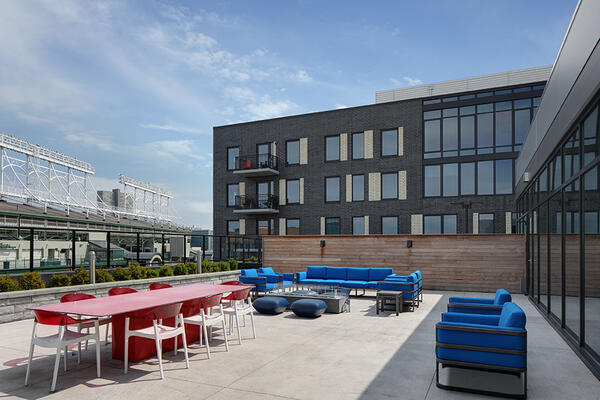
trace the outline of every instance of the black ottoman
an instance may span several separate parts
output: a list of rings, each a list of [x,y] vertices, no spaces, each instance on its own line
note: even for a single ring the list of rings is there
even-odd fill
[[[324,313],[327,307],[326,303],[324,301],[317,299],[301,299],[293,302],[290,308],[297,316],[310,318],[314,318],[318,317]]]
[[[285,298],[268,296],[269,297],[262,297],[257,299],[252,302],[253,307],[259,312],[265,314],[279,314],[286,310],[289,304]]]

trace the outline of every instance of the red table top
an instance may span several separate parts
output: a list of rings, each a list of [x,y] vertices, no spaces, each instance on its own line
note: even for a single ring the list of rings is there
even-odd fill
[[[29,308],[32,310],[37,310],[68,314],[83,315],[100,317],[127,313],[152,307],[182,302],[205,297],[252,288],[251,286],[198,284],[193,284],[157,290],[140,292],[114,296],[100,297],[92,299],[62,303],[45,305]]]

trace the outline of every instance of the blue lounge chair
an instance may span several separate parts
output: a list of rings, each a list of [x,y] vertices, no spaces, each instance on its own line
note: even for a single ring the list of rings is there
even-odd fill
[[[294,273],[278,273],[274,272],[272,267],[263,267],[259,269],[258,274],[260,276],[277,276],[279,284],[284,291],[286,287],[292,287],[294,283]]]
[[[419,303],[423,301],[423,289],[422,274],[420,270],[416,270],[413,274],[416,276],[417,280],[416,280],[418,291],[418,301]],[[405,280],[409,279],[409,276],[404,276],[393,274],[386,278],[386,280]],[[418,308],[418,304],[417,302],[417,306]]]
[[[454,312],[474,314],[497,315],[501,313],[503,304],[513,301],[509,292],[504,289],[497,289],[495,299],[485,298],[474,298],[454,297],[450,297],[448,307],[448,312]]]
[[[256,269],[243,269],[240,274],[239,281],[243,283],[254,285],[255,298],[259,292],[265,293],[273,290],[279,287],[279,276],[259,276],[259,275]]]
[[[408,276],[388,276],[385,280],[378,282],[377,287],[378,291],[390,291],[403,292],[402,294],[403,304],[407,304],[413,312],[415,306],[418,306],[419,302],[419,279],[416,273],[413,273]],[[382,309],[385,303],[385,295],[381,295],[383,302]],[[379,312],[379,305],[377,305],[378,309]]]
[[[436,324],[436,385],[443,389],[453,390],[488,395],[526,399],[527,387],[527,345],[526,316],[522,309],[513,302],[505,302],[499,315],[491,315],[469,314],[448,312],[442,314],[442,321]],[[439,364],[443,367],[450,367],[481,370],[515,375],[522,379],[523,385],[522,394],[506,393],[488,391],[442,384],[439,381]]]

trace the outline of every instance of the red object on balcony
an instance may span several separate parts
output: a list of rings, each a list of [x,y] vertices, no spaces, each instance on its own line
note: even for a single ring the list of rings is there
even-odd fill
[[[251,160],[247,160],[244,162],[243,169],[250,169],[252,168],[252,164]]]
[[[74,302],[45,305],[30,308],[36,310],[63,314],[82,315],[97,317],[112,316],[112,358],[122,360],[124,355],[124,330],[125,318],[133,312],[159,306],[177,303],[183,303],[188,301],[241,290],[250,290],[249,286],[235,286],[200,284],[195,284],[157,290],[146,291],[117,296],[102,297]],[[129,361],[139,361],[156,355],[156,349],[152,340],[141,338],[131,338],[129,345]],[[188,343],[199,340],[198,328],[192,326],[186,330],[186,338]],[[131,321],[130,329],[138,329],[146,327],[147,321]],[[173,349],[173,339],[163,341],[163,352]],[[175,321],[168,321],[164,324],[171,324]]]

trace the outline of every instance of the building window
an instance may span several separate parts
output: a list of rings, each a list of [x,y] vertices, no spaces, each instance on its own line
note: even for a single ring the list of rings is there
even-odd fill
[[[398,132],[397,128],[392,130],[385,130],[381,131],[381,157],[388,156],[394,156],[398,155]]]
[[[386,173],[381,175],[382,195],[382,199],[398,199],[398,177],[397,173]]]
[[[425,158],[436,158],[441,157],[441,132],[440,119],[425,121],[424,126],[424,144]]]
[[[336,202],[340,201],[340,177],[330,177],[325,180],[326,187],[325,200],[327,202]]]
[[[296,180],[286,180],[286,204],[300,204],[300,182],[297,178]]]
[[[287,219],[286,222],[286,235],[300,235],[300,220],[298,219]]]
[[[456,215],[437,215],[433,216],[424,216],[424,234],[456,234]]]
[[[394,234],[398,234],[398,217],[394,216],[390,216],[386,217],[382,217],[381,221],[382,229],[382,234],[387,235]]]
[[[440,165],[434,165],[430,166],[425,166],[425,183],[424,181],[425,188],[424,193],[426,197],[440,196],[441,192]]]
[[[231,207],[236,206],[236,198],[239,194],[239,185],[237,184],[228,184],[227,187],[228,196],[227,199],[227,203],[228,207]]]
[[[274,221],[275,220],[272,219],[268,220],[258,220],[257,223],[257,234],[260,235],[272,235],[274,232]]]
[[[239,235],[240,233],[240,224],[239,220],[231,220],[229,221],[228,222],[228,235]]]
[[[361,133],[356,133],[352,134],[352,159],[364,159],[364,133],[360,132]]]
[[[493,161],[481,161],[477,163],[478,185],[478,195],[489,195],[493,194],[494,180],[493,165]]]
[[[259,168],[271,168],[274,166],[271,157],[273,144],[270,143],[257,144],[257,162]]]
[[[352,201],[364,201],[365,198],[364,175],[353,175],[352,178]]]
[[[475,195],[475,163],[461,163],[460,166],[461,176],[460,174],[461,180],[461,195]]]
[[[325,161],[339,161],[340,157],[340,139],[339,134],[335,136],[329,136],[325,138],[326,152],[326,156]]]
[[[294,140],[286,142],[286,164],[290,165],[300,164],[300,140]]]
[[[353,229],[352,231],[353,235],[364,235],[365,233],[365,218],[361,216],[362,217],[353,217]]]
[[[453,163],[451,164],[443,164],[443,184],[442,182],[443,190],[443,196],[458,196],[458,163]]]
[[[340,234],[341,230],[340,229],[340,218],[338,217],[327,217],[329,218],[325,218],[325,234],[327,235],[336,234]]]
[[[494,214],[479,214],[478,219],[479,233],[484,234],[488,234],[493,233],[495,232],[494,227]]]
[[[504,160],[495,160],[495,184],[496,182],[495,193],[498,194],[512,194],[513,190],[513,159],[506,159]]]
[[[233,148],[228,148],[228,170],[234,170],[237,168],[239,156],[239,147],[231,147]]]

